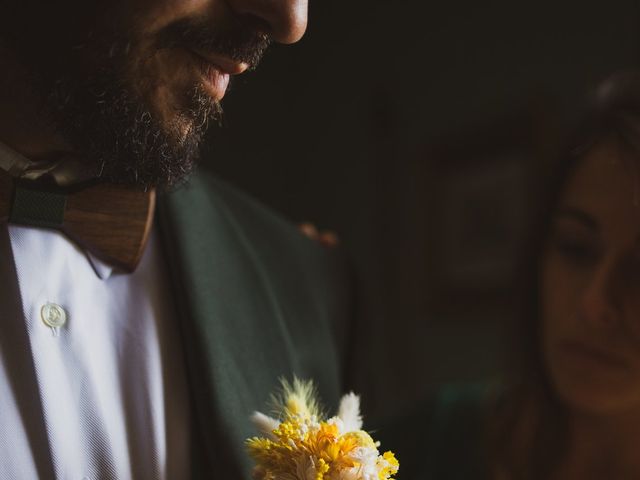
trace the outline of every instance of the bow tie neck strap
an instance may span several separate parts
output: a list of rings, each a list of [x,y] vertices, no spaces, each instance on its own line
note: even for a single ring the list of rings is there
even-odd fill
[[[50,228],[59,230],[84,249],[103,261],[130,272],[134,271],[141,258],[151,230],[156,199],[154,190],[143,192],[116,185],[98,184],[76,191],[68,192],[58,189],[51,189],[14,179],[5,172],[0,171],[0,221],[43,228]]]

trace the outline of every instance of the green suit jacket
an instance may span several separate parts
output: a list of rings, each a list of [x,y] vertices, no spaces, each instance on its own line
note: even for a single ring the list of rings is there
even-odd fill
[[[250,478],[251,463],[244,450],[244,440],[256,433],[249,420],[252,411],[265,410],[268,397],[278,385],[279,376],[289,378],[293,375],[314,380],[327,407],[334,409],[344,386],[343,343],[351,321],[348,286],[339,253],[322,247],[301,235],[294,225],[202,170],[184,187],[160,199],[158,215],[186,352],[188,379],[193,400],[194,422],[194,478],[241,479]]]

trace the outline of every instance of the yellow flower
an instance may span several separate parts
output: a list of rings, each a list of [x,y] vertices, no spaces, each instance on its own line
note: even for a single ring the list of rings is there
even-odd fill
[[[357,431],[355,432],[350,432],[344,435],[345,438],[350,440],[358,446],[373,448],[375,448],[376,444],[369,434],[363,431]]]
[[[387,465],[381,468],[378,475],[380,480],[385,480],[390,478],[390,476],[396,474],[399,468],[399,463],[395,456],[391,451],[387,451],[382,455],[382,459]]]
[[[325,475],[329,470],[330,468],[328,464],[322,459],[320,459],[316,468],[317,470],[316,476],[316,480],[324,480]]]
[[[283,392],[279,398],[277,411],[280,421],[256,412],[253,417],[256,424],[269,438],[255,437],[247,440],[247,450],[256,463],[253,475],[256,480],[335,480],[341,478],[360,480],[374,476],[381,480],[391,480],[391,476],[397,473],[400,464],[391,451],[380,455],[376,443],[369,434],[362,430],[362,420],[359,409],[359,398],[353,394],[346,395],[341,402],[339,415],[330,419],[320,419],[318,403],[315,397],[315,390],[311,383],[294,379],[292,384],[283,381]],[[275,427],[270,433],[270,426]]]

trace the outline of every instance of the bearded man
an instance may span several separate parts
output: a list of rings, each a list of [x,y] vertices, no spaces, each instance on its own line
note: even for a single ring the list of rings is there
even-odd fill
[[[336,401],[343,385],[340,334],[349,321],[344,275],[334,253],[301,236],[295,227],[202,169],[194,170],[205,128],[221,118],[220,104],[231,78],[255,67],[271,42],[295,43],[305,32],[308,0],[4,0],[0,18],[0,326],[0,479],[129,479],[248,478],[250,470],[242,443],[253,433],[248,416],[262,407],[281,376],[314,378],[327,402]]]

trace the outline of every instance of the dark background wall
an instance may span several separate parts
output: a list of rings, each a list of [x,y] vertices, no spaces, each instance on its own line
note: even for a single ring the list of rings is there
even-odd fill
[[[221,175],[296,222],[306,220],[337,231],[352,263],[363,315],[358,334],[361,341],[359,388],[365,396],[365,407],[370,415],[405,406],[443,382],[488,378],[501,373],[505,343],[504,324],[515,320],[510,301],[512,266],[534,199],[532,186],[544,151],[532,146],[560,111],[578,100],[586,89],[614,70],[635,65],[638,61],[640,4],[631,0],[613,2],[541,1],[438,2],[426,0],[311,0],[310,28],[304,40],[295,46],[273,48],[258,71],[237,81],[225,102],[226,124],[210,136],[208,157]]]

